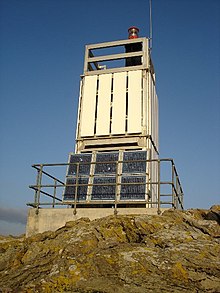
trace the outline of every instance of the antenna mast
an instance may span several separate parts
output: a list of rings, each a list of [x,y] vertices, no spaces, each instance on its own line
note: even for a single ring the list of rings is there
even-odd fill
[[[150,31],[149,30],[150,37],[149,48],[151,52],[152,48],[152,0],[149,0],[149,23],[150,21],[149,25],[149,29]]]

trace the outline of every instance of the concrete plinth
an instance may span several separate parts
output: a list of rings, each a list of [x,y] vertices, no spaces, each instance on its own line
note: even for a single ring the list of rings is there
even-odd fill
[[[38,233],[41,233],[47,231],[54,231],[66,224],[66,222],[76,220],[83,217],[87,217],[91,220],[111,215],[114,215],[114,209],[108,208],[81,208],[77,209],[77,213],[78,214],[74,215],[74,209],[69,208],[65,209],[39,209],[37,214],[36,209],[32,208],[28,211],[27,225],[26,228],[26,237],[28,237]],[[118,215],[144,214],[153,215],[157,215],[157,208],[117,208]],[[167,209],[164,208],[160,210],[162,212]]]

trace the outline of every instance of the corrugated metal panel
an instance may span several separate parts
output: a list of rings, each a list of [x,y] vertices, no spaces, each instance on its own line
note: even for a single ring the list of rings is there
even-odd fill
[[[81,122],[80,120],[81,128],[81,135],[82,137],[87,136],[93,136],[94,134],[95,113],[96,101],[97,78],[97,76],[96,75],[94,76],[87,76],[84,78],[83,93],[82,99],[81,118]]]
[[[142,94],[141,90],[142,80],[142,72],[143,71],[140,70],[136,71],[130,71],[128,74],[128,130],[127,128],[128,133],[140,133],[141,131],[141,98]]]
[[[122,72],[118,73],[114,73],[113,94],[112,117],[112,122],[111,133],[114,134],[125,134],[125,130],[126,110],[126,84],[127,72]]]
[[[99,82],[98,99],[97,112],[96,133],[98,135],[109,135],[110,125],[110,114],[111,94],[111,88],[112,74],[104,74],[99,76]]]

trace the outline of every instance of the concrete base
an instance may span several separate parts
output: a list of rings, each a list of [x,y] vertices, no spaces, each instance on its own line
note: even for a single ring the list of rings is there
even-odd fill
[[[66,224],[66,222],[76,220],[83,217],[86,217],[92,220],[99,218],[106,217],[104,216],[114,215],[114,209],[108,208],[78,208],[76,216],[73,214],[74,210],[70,208],[64,209],[39,209],[39,213],[36,215],[36,209],[32,208],[28,212],[27,224],[26,229],[26,237],[28,237],[38,233],[41,233],[47,231],[54,231]],[[117,208],[118,215],[144,214],[153,215],[157,215],[157,208]],[[166,208],[162,208],[161,212],[168,209]]]

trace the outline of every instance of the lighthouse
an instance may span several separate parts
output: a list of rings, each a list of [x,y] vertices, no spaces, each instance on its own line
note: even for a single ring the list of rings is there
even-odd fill
[[[85,49],[84,71],[81,80],[78,108],[78,114],[75,153],[71,153],[69,157],[69,163],[81,162],[80,169],[76,171],[76,165],[70,165],[67,174],[67,185],[75,184],[78,176],[78,184],[82,183],[78,188],[77,201],[82,204],[92,204],[97,207],[110,206],[117,200],[117,207],[154,207],[158,197],[157,186],[152,182],[157,182],[157,164],[153,161],[149,164],[149,160],[157,160],[159,153],[158,124],[158,100],[155,87],[155,76],[154,69],[150,54],[148,38],[142,38],[138,37],[139,29],[135,27],[128,28],[129,35],[127,40],[123,40],[87,45]],[[64,195],[64,201],[69,202],[74,199],[75,189],[71,186],[66,188]]]
[[[34,191],[34,202],[26,204],[32,207],[29,211],[28,216],[26,235],[28,236],[49,230],[55,230],[64,225],[68,221],[87,216],[90,220],[111,215],[152,214],[160,214],[167,208],[183,209],[183,192],[179,177],[173,159],[163,159],[159,158],[158,107],[158,98],[156,92],[156,84],[155,73],[151,55],[150,38],[144,37],[139,37],[139,29],[133,26],[128,29],[128,39],[87,45],[85,49],[84,67],[80,82],[76,135],[74,150],[68,154],[68,162],[55,164],[48,163],[32,165],[37,171],[36,184],[30,186]],[[170,176],[168,180],[163,181],[161,164],[169,164]],[[60,178],[60,167],[66,168],[64,177]]]

